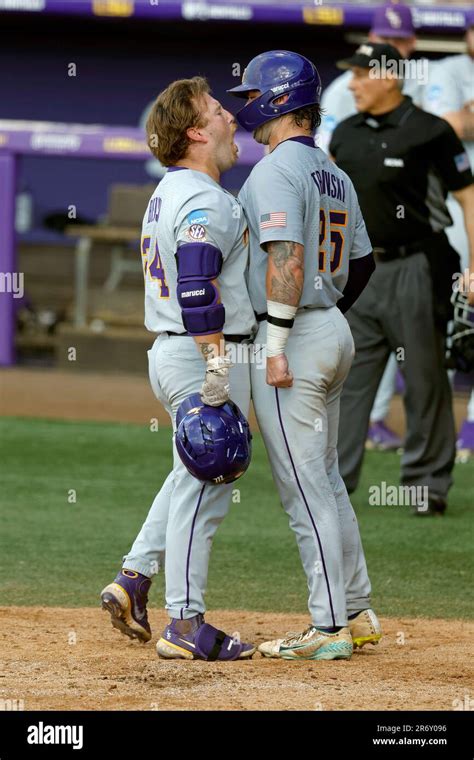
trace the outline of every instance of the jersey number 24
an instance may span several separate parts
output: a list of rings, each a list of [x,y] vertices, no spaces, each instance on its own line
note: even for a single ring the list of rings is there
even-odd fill
[[[319,256],[319,271],[324,272],[328,271],[327,262],[329,255],[329,270],[331,274],[335,274],[340,268],[342,264],[345,238],[344,235],[344,229],[347,225],[347,211],[333,210],[326,211],[320,208]],[[327,216],[329,216],[329,245],[326,244],[327,232]]]
[[[145,278],[149,276],[151,280],[159,281],[160,285],[160,298],[169,298],[169,289],[166,281],[164,269],[160,257],[158,243],[155,242],[154,256],[150,264],[148,266],[150,245],[151,239],[149,235],[142,238],[141,249],[143,260]]]

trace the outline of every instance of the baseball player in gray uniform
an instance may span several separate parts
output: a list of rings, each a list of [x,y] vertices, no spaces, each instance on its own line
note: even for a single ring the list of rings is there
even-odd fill
[[[353,340],[343,312],[356,300],[374,269],[372,250],[352,183],[314,143],[313,132],[319,121],[320,78],[314,65],[301,55],[286,51],[272,51],[253,58],[244,73],[242,84],[229,91],[248,100],[236,120],[260,142],[268,145],[270,152],[253,169],[239,196],[248,218],[250,237],[249,292],[259,324],[254,350],[266,352],[266,374],[255,365],[251,370],[252,392],[257,418],[270,459],[273,476],[296,538],[309,589],[310,626],[304,632],[260,644],[259,651],[266,656],[288,659],[348,659],[354,647],[379,641],[382,629],[370,605],[370,585],[356,518],[338,469],[337,442],[340,392],[353,358]]]
[[[183,401],[198,391],[204,403],[218,407],[231,398],[247,416],[250,401],[249,352],[255,319],[245,283],[248,255],[245,217],[237,200],[219,185],[220,173],[233,165],[237,158],[234,118],[211,96],[204,78],[175,81],[158,96],[147,123],[148,141],[154,155],[169,169],[149,201],[143,222],[141,243],[145,283],[145,326],[158,335],[149,353],[149,376],[154,393],[167,410],[175,427],[176,412]],[[204,623],[204,598],[212,537],[229,508],[232,484],[213,486],[191,476],[174,450],[174,467],[153,503],[146,520],[114,582],[105,587],[101,595],[103,607],[110,612],[113,625],[126,634],[147,641],[152,637],[145,607],[151,579],[165,559],[166,608],[171,619],[156,647],[159,655],[166,658],[233,660],[252,656],[256,648]],[[230,362],[227,347],[242,342],[239,361]]]

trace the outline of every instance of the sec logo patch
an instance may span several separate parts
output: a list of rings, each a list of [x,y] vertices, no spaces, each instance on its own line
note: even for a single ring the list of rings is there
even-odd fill
[[[193,240],[201,240],[199,241],[205,240],[206,236],[206,231],[204,226],[200,224],[192,224],[187,231],[187,237]]]

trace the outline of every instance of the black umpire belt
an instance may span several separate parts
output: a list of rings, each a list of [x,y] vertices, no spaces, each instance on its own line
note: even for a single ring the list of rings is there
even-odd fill
[[[251,338],[251,335],[224,334],[224,338],[226,342],[238,343],[242,343]],[[177,337],[190,336],[189,332],[178,333],[170,331],[164,331],[168,336],[173,337]]]
[[[417,253],[421,253],[426,252],[430,245],[440,242],[443,237],[446,237],[444,232],[438,232],[428,236],[422,240],[416,241],[400,246],[395,246],[386,248],[377,246],[373,248],[373,252],[375,259],[383,262],[398,259],[406,258]]]

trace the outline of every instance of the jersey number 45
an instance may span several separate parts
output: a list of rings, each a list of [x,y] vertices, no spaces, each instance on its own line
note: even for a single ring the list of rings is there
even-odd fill
[[[321,208],[320,213],[319,254],[319,271],[324,272],[328,271],[327,265],[329,256],[329,270],[331,274],[335,274],[339,270],[342,265],[345,239],[344,234],[344,229],[347,225],[347,211],[333,210],[326,211]],[[329,216],[329,246],[326,240],[327,236],[327,216]]]

